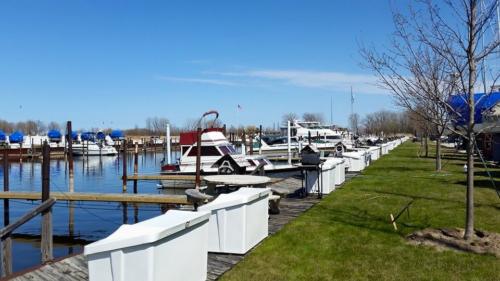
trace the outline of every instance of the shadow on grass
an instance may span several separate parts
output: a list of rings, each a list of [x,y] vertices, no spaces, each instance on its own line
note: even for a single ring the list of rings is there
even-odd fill
[[[489,174],[494,178],[500,178],[500,171],[496,170],[493,170],[489,169]],[[476,174],[474,175],[478,176],[489,177],[488,172],[484,171],[478,171],[474,173]]]
[[[494,186],[491,180],[487,179],[481,180],[476,180],[478,179],[474,180],[474,188],[483,188],[496,190],[500,190],[500,181],[493,180],[494,184]],[[463,181],[459,181],[455,182],[455,184],[459,184],[465,186],[466,186],[466,182],[464,179]]]
[[[352,207],[348,210],[342,209],[328,209],[329,212],[323,212],[327,215],[326,219],[332,223],[334,222],[361,228],[393,235],[403,236],[406,234],[399,232],[395,232],[390,221],[389,212],[386,217],[382,217],[374,215],[369,214],[367,210],[361,209],[356,207]],[[422,229],[430,226],[429,223],[420,224],[422,223],[413,223],[405,222],[402,224],[409,228],[413,228]]]
[[[376,190],[365,190],[361,189],[361,190],[369,192],[373,192],[381,194],[398,196],[410,198],[415,200],[418,199],[428,200],[442,202],[447,202],[452,203],[463,204],[463,202],[458,200],[454,200],[441,198],[428,196],[417,195],[401,193],[396,192],[392,192]]]

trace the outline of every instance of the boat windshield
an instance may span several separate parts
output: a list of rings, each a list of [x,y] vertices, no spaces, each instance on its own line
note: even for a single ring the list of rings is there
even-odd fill
[[[224,155],[231,154],[229,155],[236,154],[236,152],[235,148],[231,145],[222,145],[220,146],[219,147],[219,148]]]

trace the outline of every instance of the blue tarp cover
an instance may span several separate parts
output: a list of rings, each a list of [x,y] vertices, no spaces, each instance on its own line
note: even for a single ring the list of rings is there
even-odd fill
[[[116,139],[123,138],[124,136],[123,132],[120,130],[113,130],[110,135],[112,139]]]
[[[0,141],[6,141],[6,135],[1,129],[0,132]]]
[[[78,138],[78,133],[76,132],[71,132],[71,136],[72,140],[75,140],[75,142]]]
[[[102,132],[98,132],[96,136],[98,140],[104,140],[105,138],[105,134]]]
[[[493,92],[490,94],[478,93],[474,94],[475,105],[475,109],[474,120],[477,125],[483,122],[483,114],[494,107],[500,100],[500,92]],[[469,108],[467,103],[467,99],[468,95],[464,94],[465,95],[455,95],[451,97],[449,103],[459,114],[456,118],[455,125],[463,125],[468,122]]]
[[[24,136],[22,132],[16,131],[9,136],[9,142],[12,143],[22,143],[23,141]]]
[[[90,141],[94,139],[95,135],[93,132],[85,132],[81,134],[81,139],[85,141]]]
[[[47,134],[47,136],[51,139],[61,139],[62,135],[60,131],[53,129],[55,130],[50,130]]]

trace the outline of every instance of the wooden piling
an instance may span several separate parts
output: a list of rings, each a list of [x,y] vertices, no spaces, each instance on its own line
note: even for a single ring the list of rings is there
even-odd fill
[[[73,158],[72,137],[72,123],[71,121],[67,121],[67,127],[66,132],[67,130],[67,137],[66,135],[67,141],[67,149],[68,147],[67,154],[69,172],[69,190],[70,192],[74,192],[74,167]]]
[[[139,144],[135,143],[134,160],[134,175],[138,175],[138,145]],[[134,180],[134,184],[133,189],[134,193],[137,193],[137,180]]]
[[[127,158],[127,147],[126,142],[124,142],[123,147],[123,168],[122,185],[122,191],[125,192],[127,191]]]
[[[42,224],[41,241],[41,245],[42,263],[50,262],[53,258],[53,248],[52,225],[52,208],[42,212]],[[42,203],[50,199],[50,148],[46,140],[43,144],[42,154],[43,158],[42,163]]]
[[[7,237],[2,237],[1,242],[2,260],[1,265],[1,278],[12,274],[12,241],[10,235],[6,236]],[[4,191],[9,191],[9,171],[8,154],[8,150],[4,147],[3,154],[3,161],[4,183]],[[4,226],[10,225],[10,213],[9,200],[4,198]]]

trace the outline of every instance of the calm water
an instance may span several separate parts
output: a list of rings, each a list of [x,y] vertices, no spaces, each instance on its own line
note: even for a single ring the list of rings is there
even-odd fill
[[[90,202],[76,202],[70,203],[63,201],[58,201],[53,209],[53,233],[58,238],[54,244],[54,256],[59,257],[82,251],[82,244],[97,240],[107,236],[115,230],[123,223],[132,223],[153,217],[162,213],[159,205],[148,205],[134,206],[130,203],[126,208],[120,203]],[[122,193],[122,158],[117,156],[89,157],[87,162],[85,158],[75,158],[74,164],[75,178],[75,192]],[[41,215],[33,219],[14,232],[20,237],[13,240],[13,263],[14,271],[20,270],[40,264],[40,249],[39,236],[41,228]],[[41,191],[41,162],[11,162],[9,171],[11,191]],[[68,192],[68,178],[67,163],[63,160],[51,160],[51,191]],[[164,157],[163,152],[149,152],[139,154],[139,174],[155,174],[160,170],[160,162]],[[32,202],[24,200],[10,200],[10,218],[11,222],[38,204],[39,201]],[[138,193],[157,194],[164,191],[158,189],[156,181],[138,181]],[[128,173],[133,174],[133,155],[129,154],[127,158]],[[3,191],[3,168],[0,164],[0,186]],[[70,228],[70,210],[73,210],[74,227]],[[128,182],[128,193],[133,192],[133,182]],[[69,240],[70,237],[83,240],[88,242]],[[3,226],[3,214],[0,220]],[[0,201],[3,211],[3,200]]]

